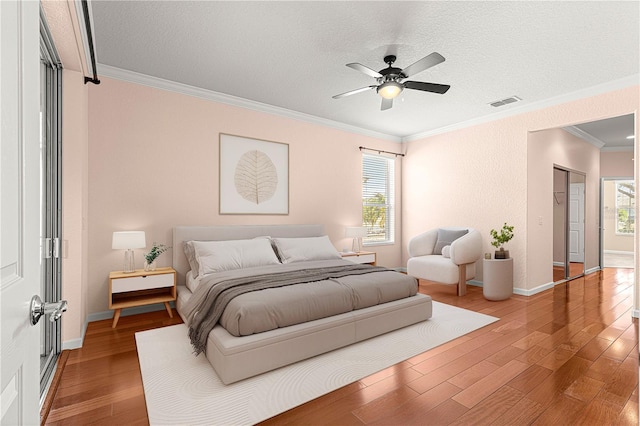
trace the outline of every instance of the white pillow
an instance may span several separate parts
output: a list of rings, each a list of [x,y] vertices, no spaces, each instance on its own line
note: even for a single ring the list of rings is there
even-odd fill
[[[295,238],[272,238],[277,248],[279,257],[283,263],[290,263],[303,261],[320,260],[340,259],[341,257],[327,236],[319,237]]]
[[[450,252],[451,246],[449,245],[442,247],[442,256],[445,258],[450,258]]]
[[[275,264],[280,264],[271,245],[270,239],[253,239],[251,240],[209,241],[193,241],[193,245],[199,266],[199,271],[198,275],[202,275],[229,270],[238,269]]]

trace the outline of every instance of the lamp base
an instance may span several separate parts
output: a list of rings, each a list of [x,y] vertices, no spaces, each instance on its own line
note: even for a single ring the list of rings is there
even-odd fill
[[[124,255],[124,258],[123,273],[131,273],[135,272],[135,265],[134,254],[133,250],[129,249],[128,248]]]
[[[352,247],[352,251],[356,253],[359,253],[361,250],[360,238],[356,237],[353,238]]]

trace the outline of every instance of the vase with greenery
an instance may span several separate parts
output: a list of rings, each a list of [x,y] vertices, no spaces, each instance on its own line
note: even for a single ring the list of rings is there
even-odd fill
[[[156,267],[155,261],[159,256],[170,248],[163,244],[158,244],[154,242],[151,249],[145,256],[144,271],[155,271]]]
[[[493,240],[490,244],[496,248],[494,256],[495,259],[509,259],[509,251],[504,249],[504,245],[514,237],[513,231],[515,227],[509,225],[505,222],[501,230],[497,232],[494,228],[489,232]]]

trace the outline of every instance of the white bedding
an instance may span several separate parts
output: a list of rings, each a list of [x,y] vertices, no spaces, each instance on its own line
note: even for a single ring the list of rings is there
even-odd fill
[[[195,292],[199,285],[202,277],[200,276],[194,277],[193,270],[192,272],[191,270],[187,272],[186,277],[186,286],[191,292]]]
[[[230,300],[218,322],[234,336],[249,335],[344,313],[412,296],[417,293],[417,281],[412,277],[389,270],[368,273],[361,275],[351,275],[259,290],[242,294]],[[355,267],[354,263],[339,259],[290,263],[228,271],[202,276],[197,280],[203,292],[227,280],[263,274],[279,276],[284,273],[299,271],[311,271],[328,267],[340,268],[344,267],[351,268]],[[365,264],[358,267],[364,268]]]

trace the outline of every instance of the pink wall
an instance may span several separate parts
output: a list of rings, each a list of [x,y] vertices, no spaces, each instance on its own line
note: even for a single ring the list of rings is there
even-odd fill
[[[542,259],[539,254],[552,251],[547,245],[552,239],[552,225],[551,210],[543,215],[543,226],[538,229],[536,209],[538,205],[547,204],[551,190],[528,178],[527,168],[537,166],[528,160],[529,133],[533,131],[549,129],[636,112],[640,106],[639,86],[634,86],[482,124],[429,137],[408,143],[403,175],[403,202],[406,207],[403,211],[403,241],[408,242],[411,237],[427,229],[449,225],[473,226],[482,233],[486,252],[494,250],[490,245],[489,230],[500,226],[505,221],[515,226],[515,238],[507,244],[514,261],[514,288],[525,295],[550,282],[544,277],[539,276],[536,271],[548,271],[551,259]],[[481,268],[475,279],[482,279]],[[403,252],[403,261],[407,259],[406,248]],[[552,168],[548,172],[551,180]]]
[[[623,151],[621,152],[602,152],[600,161],[601,177],[634,177],[634,151]]]
[[[479,230],[483,239],[483,251],[492,253],[495,249],[490,244],[489,230],[500,228],[505,221],[514,226],[515,238],[505,245],[515,260],[515,287],[523,287],[526,232],[526,140],[522,141],[526,134],[522,129],[510,124],[512,119],[505,119],[438,135],[408,143],[403,178],[403,203],[408,207],[403,212],[403,239],[406,243],[414,236],[426,230],[446,226],[469,226]],[[482,280],[482,261],[477,263],[476,280]],[[407,260],[406,246],[402,256]]]
[[[87,297],[88,293],[87,274],[88,270],[87,245],[88,230],[86,226],[88,207],[88,92],[81,73],[69,70],[63,70],[63,80],[64,94],[63,98],[62,159],[63,205],[62,232],[63,245],[62,274],[62,297],[68,301],[68,309],[62,322],[62,338],[65,350],[80,346],[87,315]]]
[[[528,140],[528,242],[532,249],[528,257],[528,288],[533,289],[554,283],[552,270],[554,245],[554,201],[553,196],[554,166],[586,174],[585,197],[585,264],[586,270],[599,266],[599,248],[598,244],[600,172],[599,168],[600,152],[595,146],[563,130],[557,128],[530,133]]]
[[[173,227],[177,225],[316,223],[324,224],[329,237],[338,249],[351,246],[351,240],[344,238],[344,226],[361,225],[361,158],[360,145],[396,152],[402,147],[397,143],[358,135],[296,120],[226,105],[161,90],[102,77],[102,84],[89,88],[89,301],[88,312],[95,313],[107,310],[108,272],[121,268],[123,252],[110,249],[112,232],[120,230],[145,230],[148,246],[154,241],[170,245]],[[219,136],[220,132],[289,144],[290,180],[290,215],[219,215],[218,172]],[[380,264],[393,267],[400,266],[400,221],[398,215],[395,245],[374,247]],[[401,192],[400,181],[402,159],[397,159],[397,201],[399,206]],[[171,265],[171,252],[159,257],[158,266]],[[142,268],[142,249],[136,252],[137,267]]]

